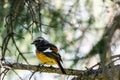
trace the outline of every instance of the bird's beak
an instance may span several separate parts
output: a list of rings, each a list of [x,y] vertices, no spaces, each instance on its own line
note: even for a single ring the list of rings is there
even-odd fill
[[[35,44],[33,41],[31,44]]]

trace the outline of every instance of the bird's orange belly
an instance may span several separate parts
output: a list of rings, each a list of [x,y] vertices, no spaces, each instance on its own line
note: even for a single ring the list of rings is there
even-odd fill
[[[46,56],[46,55],[43,54],[45,53],[36,52],[36,54],[37,58],[42,62],[40,63],[51,65],[57,64],[55,60]]]

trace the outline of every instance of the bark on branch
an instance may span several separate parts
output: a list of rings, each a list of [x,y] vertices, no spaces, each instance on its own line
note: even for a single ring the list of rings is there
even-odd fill
[[[1,67],[5,68],[6,69],[13,69],[17,70],[15,69],[20,70],[31,70],[35,72],[40,72],[55,73],[62,74],[60,70],[60,69],[53,67],[49,67],[34,65],[30,65],[18,63],[3,63],[2,66],[0,66]],[[100,79],[104,78],[104,73],[103,75],[104,70],[103,72],[102,68],[96,69],[95,71],[92,67],[91,69],[83,70],[79,70],[69,69],[65,69],[65,70],[68,76],[69,75],[79,76],[80,79],[82,79],[86,80],[88,77],[89,80],[92,79],[97,79],[95,78]],[[111,77],[112,75],[111,71],[115,73],[117,75],[119,75],[120,69],[120,65],[115,65],[117,66],[114,66],[110,67],[112,66],[106,67],[107,74],[108,73]]]

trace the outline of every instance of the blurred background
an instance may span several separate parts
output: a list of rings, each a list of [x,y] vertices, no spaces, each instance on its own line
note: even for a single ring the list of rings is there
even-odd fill
[[[106,25],[109,25],[112,19],[111,19],[114,14],[114,12],[116,9],[115,3],[110,0],[0,0],[0,49],[1,47],[0,54],[1,52],[0,57],[6,62],[14,63],[15,62],[27,64],[28,63],[32,65],[36,65],[40,64],[40,61],[36,58],[35,53],[35,49],[34,45],[31,45],[32,41],[36,38],[40,36],[44,37],[45,39],[54,44],[58,47],[60,55],[62,56],[63,63],[63,67],[66,68],[81,70],[86,70],[85,66],[89,68],[94,65],[101,61],[100,60],[99,52],[94,52],[91,55],[91,51],[96,44],[100,41],[103,36],[104,32],[105,34]],[[30,76],[32,75],[31,71],[23,70],[8,70],[10,71],[6,72],[5,76],[1,75],[0,75],[3,80],[29,80]],[[43,73],[37,72],[32,76],[31,80],[71,80],[73,76],[63,76],[58,74],[48,73]],[[120,30],[116,31],[113,38],[113,42],[111,42],[110,47],[110,54],[112,55],[116,55],[120,53],[120,34],[119,36]],[[96,49],[100,48],[97,45]],[[5,69],[1,69],[2,72]]]

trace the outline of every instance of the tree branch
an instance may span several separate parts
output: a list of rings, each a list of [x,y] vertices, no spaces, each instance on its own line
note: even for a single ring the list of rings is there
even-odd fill
[[[34,65],[30,65],[18,63],[2,63],[2,67],[1,65],[0,68],[3,67],[3,68],[11,70],[11,69],[24,70],[32,70],[37,72],[41,72],[54,73],[62,74],[62,73],[59,68],[51,67],[42,66]],[[82,79],[83,78],[85,80],[87,79],[85,78],[92,79],[97,78],[97,79],[101,78],[105,78],[103,76],[105,75],[103,73],[105,72],[101,69],[103,68],[100,68],[95,70],[92,68],[85,70],[79,70],[69,69],[65,69],[65,70],[67,74],[65,75],[71,75],[78,76]],[[120,65],[116,65],[114,66],[110,67],[112,66],[107,66],[106,68],[108,75],[112,75],[111,76],[113,75],[109,72],[112,70],[114,70],[117,75],[120,71]]]
[[[62,74],[62,73],[59,68],[51,67],[52,66],[48,67],[41,65],[30,65],[18,63],[3,63],[2,66],[3,68],[12,69],[25,70],[30,70],[42,72],[53,73],[55,73]],[[66,69],[65,70],[67,73],[67,75],[81,75],[84,73],[82,72],[84,71],[80,70]],[[1,67],[1,66],[0,65],[0,67]]]

